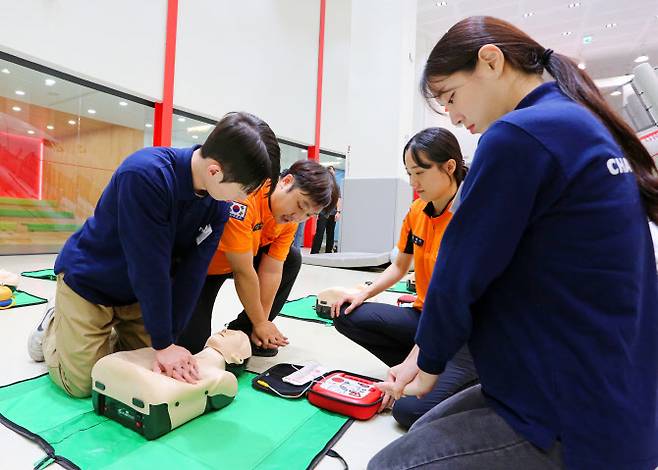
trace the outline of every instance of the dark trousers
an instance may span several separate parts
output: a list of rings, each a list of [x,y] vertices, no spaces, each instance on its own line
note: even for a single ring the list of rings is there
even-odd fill
[[[421,312],[411,307],[399,307],[383,303],[366,302],[346,316],[341,309],[341,315],[334,319],[334,325],[339,332],[371,352],[390,367],[400,364],[407,356],[415,344],[414,339]],[[478,378],[472,358],[465,345],[447,364],[434,389],[421,399],[414,397],[405,397],[396,401],[392,411],[397,422],[407,428],[437,404],[458,392],[478,382]]]
[[[202,350],[211,333],[212,310],[219,290],[226,279],[231,278],[232,274],[212,275],[207,276],[194,312],[185,329],[178,338],[177,344],[188,349],[193,354]],[[275,296],[268,320],[272,321],[280,312],[288,297],[301,267],[301,254],[298,248],[292,246],[284,263],[281,282]],[[252,331],[252,324],[244,310],[228,325],[229,329],[244,331],[249,336]],[[263,254],[268,252],[269,245],[261,248],[254,258],[254,267],[257,271]]]
[[[326,242],[325,253],[333,253],[334,237],[336,222],[335,215],[331,215],[326,217],[319,215],[317,219],[317,224],[316,231],[314,236],[310,253],[312,254],[319,253],[325,232],[326,230]]]

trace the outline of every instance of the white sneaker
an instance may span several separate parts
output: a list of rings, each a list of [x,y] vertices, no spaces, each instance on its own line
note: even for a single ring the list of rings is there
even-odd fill
[[[55,306],[53,297],[51,298],[48,303],[44,314],[40,322],[30,335],[28,339],[28,355],[36,362],[44,362],[43,346],[42,345],[46,330],[53,316]]]

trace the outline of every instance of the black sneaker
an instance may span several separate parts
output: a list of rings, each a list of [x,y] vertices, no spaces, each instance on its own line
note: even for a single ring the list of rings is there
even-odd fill
[[[252,342],[251,341],[252,356],[267,357],[273,357],[277,355],[278,353],[278,348],[271,349],[269,348],[265,348],[257,346]]]

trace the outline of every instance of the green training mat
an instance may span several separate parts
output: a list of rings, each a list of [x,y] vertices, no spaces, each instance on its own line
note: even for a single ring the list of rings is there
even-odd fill
[[[400,281],[395,284],[395,285],[385,291],[389,292],[400,293],[409,294],[416,294],[416,292],[411,291],[407,289],[407,286],[406,281]]]
[[[47,303],[47,299],[37,296],[31,294],[17,289],[14,293],[15,300],[13,305],[10,307],[5,309],[1,309],[0,312],[3,310],[8,310],[14,308],[40,304]]]
[[[42,279],[56,281],[56,276],[53,269],[41,269],[43,270],[29,271],[21,272],[21,276],[32,278]]]
[[[317,296],[313,295],[286,302],[279,314],[280,316],[321,323],[333,325],[333,320],[323,318],[317,315],[315,308]]]
[[[84,469],[132,469],[143,468],[200,470],[213,468],[238,469],[304,469],[326,452],[352,421],[342,416],[314,407],[306,399],[288,400],[254,390],[250,383],[255,374],[245,372],[238,378],[239,390],[234,401],[223,409],[200,416],[156,440],[151,441],[113,421],[94,413],[91,400],[70,398],[50,381],[47,374],[0,388],[0,422],[22,435],[33,433],[32,440],[42,439],[40,444],[58,463],[63,458]]]

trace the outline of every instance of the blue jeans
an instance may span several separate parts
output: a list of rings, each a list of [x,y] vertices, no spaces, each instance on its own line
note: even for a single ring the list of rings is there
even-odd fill
[[[419,469],[452,470],[507,470],[512,469],[535,470],[563,469],[561,444],[556,443],[546,452],[536,447],[514,431],[493,409],[488,406],[479,385],[475,385],[449,398],[432,409],[414,424],[408,433],[394,441],[375,455],[368,464],[368,470],[396,470]]]
[[[342,334],[371,352],[390,367],[394,366],[402,362],[414,346],[414,338],[421,312],[411,307],[399,307],[383,303],[366,302],[348,315],[344,315],[344,308],[340,316],[334,319],[334,326]],[[465,345],[448,363],[434,389],[421,399],[414,397],[405,397],[395,402],[392,412],[397,422],[408,429],[413,423],[436,405],[456,393],[478,382],[478,378],[472,358]]]

